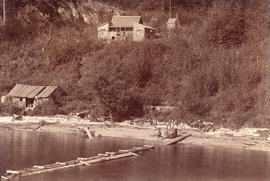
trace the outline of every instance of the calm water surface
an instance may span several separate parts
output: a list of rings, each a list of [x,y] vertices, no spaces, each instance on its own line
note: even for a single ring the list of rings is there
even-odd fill
[[[19,181],[220,181],[270,181],[270,154],[265,152],[244,150],[240,149],[214,148],[178,144],[178,145],[156,148],[152,151],[146,152],[141,156],[135,157],[99,164],[89,167],[81,167],[68,169],[32,176],[20,178]],[[4,173],[6,169],[18,169],[30,167],[34,165],[39,165],[53,163],[57,161],[67,161],[80,157],[93,156],[108,151],[116,151],[120,149],[127,149],[133,146],[137,146],[147,144],[146,142],[125,139],[107,138],[103,138],[91,141],[86,139],[81,136],[60,134],[34,133],[30,133],[15,131],[0,130],[0,175]]]

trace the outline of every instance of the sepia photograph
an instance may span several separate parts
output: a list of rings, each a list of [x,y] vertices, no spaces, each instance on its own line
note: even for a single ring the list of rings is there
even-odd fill
[[[270,181],[270,11],[270,0],[0,0],[0,181]]]

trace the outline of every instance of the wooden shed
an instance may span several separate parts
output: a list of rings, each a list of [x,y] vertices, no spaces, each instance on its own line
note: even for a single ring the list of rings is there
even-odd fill
[[[40,86],[28,85],[16,84],[5,97],[9,97],[7,98],[16,106],[22,108],[34,108],[38,105],[43,103],[53,98],[53,94],[56,92],[57,92],[58,87],[56,86]]]

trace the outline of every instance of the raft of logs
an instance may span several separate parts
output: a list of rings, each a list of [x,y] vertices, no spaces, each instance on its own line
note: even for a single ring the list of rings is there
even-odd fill
[[[154,148],[154,146],[152,145],[145,145],[141,147],[134,147],[130,149],[126,150],[120,150],[117,152],[108,152],[101,154],[99,154],[96,156],[85,158],[78,158],[75,160],[73,160],[65,162],[57,162],[53,164],[44,165],[38,166],[40,165],[36,165],[31,168],[27,168],[25,169],[13,171],[14,170],[7,170],[5,174],[6,175],[1,176],[1,181],[7,180],[11,180],[18,177],[28,176],[38,174],[49,172],[57,170],[75,167],[84,166],[90,166],[98,163],[105,162],[128,157],[136,156],[144,151],[149,150]]]
[[[96,156],[94,156],[86,158],[78,158],[75,160],[73,160],[65,162],[57,162],[52,164],[44,165],[35,165],[31,168],[29,168],[18,170],[6,170],[6,173],[2,176],[1,177],[1,181],[8,180],[12,180],[19,177],[28,176],[32,175],[45,173],[68,168],[83,166],[91,166],[98,163],[105,162],[128,157],[137,156],[145,151],[155,148],[154,147],[153,145],[145,145],[141,147],[134,147],[130,149],[124,150],[120,150],[117,152],[110,152],[100,153]],[[168,145],[175,144],[191,136],[191,134],[187,134],[183,135],[180,135],[172,139],[166,139],[160,140],[159,145],[160,146],[164,146]],[[93,139],[92,135],[87,127],[82,127],[79,129],[83,131],[88,135],[89,139]]]

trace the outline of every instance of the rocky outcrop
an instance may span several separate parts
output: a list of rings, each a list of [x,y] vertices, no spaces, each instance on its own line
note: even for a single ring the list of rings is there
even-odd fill
[[[91,0],[79,0],[75,1],[59,0],[42,0],[30,1],[30,0],[20,5],[16,13],[15,19],[22,21],[24,23],[28,24],[40,22],[57,22],[67,23],[79,21],[89,25],[98,24],[108,20],[112,15],[117,14],[122,14],[122,11],[114,7],[112,7],[103,3],[98,2],[94,2]]]

